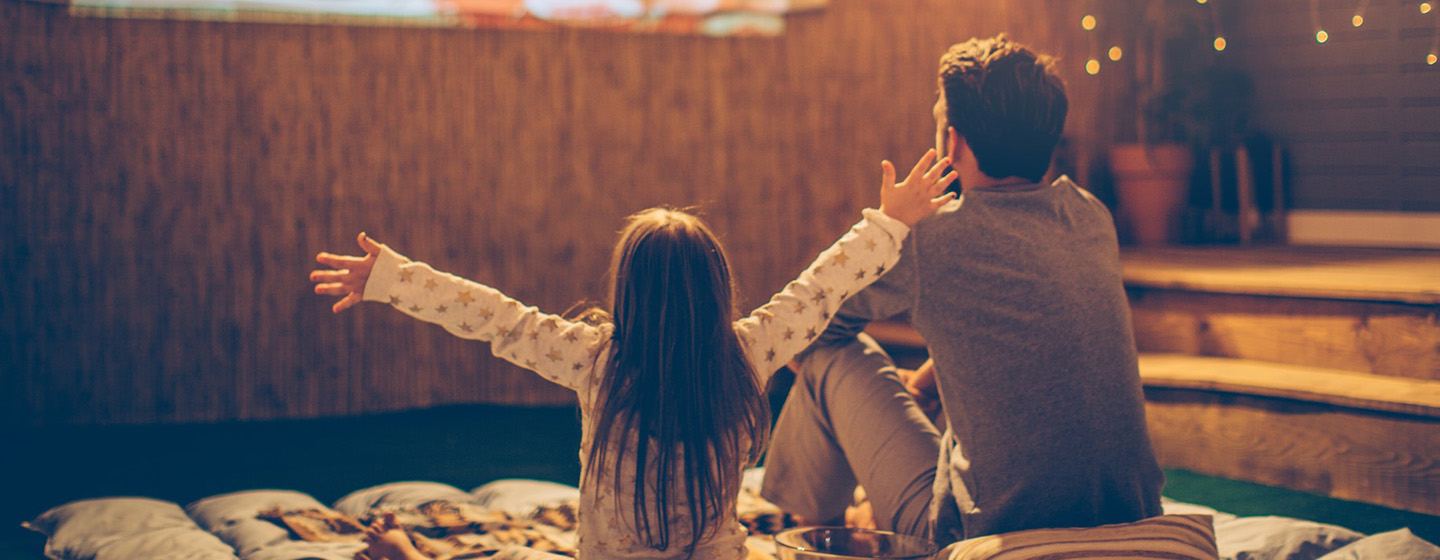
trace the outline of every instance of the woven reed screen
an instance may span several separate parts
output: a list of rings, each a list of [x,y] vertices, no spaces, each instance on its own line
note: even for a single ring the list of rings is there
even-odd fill
[[[727,243],[748,309],[779,288],[872,203],[882,157],[906,166],[932,143],[935,62],[948,43],[1002,31],[1060,56],[1074,99],[1069,132],[1084,146],[1123,130],[1125,77],[1118,71],[1094,79],[1078,71],[1093,49],[1077,24],[1090,2],[1057,0],[836,0],[822,12],[795,16],[781,39],[749,39],[632,35],[586,30],[539,32],[274,25],[71,18],[56,6],[0,1],[0,367],[3,422],[8,426],[239,420],[355,414],[463,402],[546,404],[572,402],[573,395],[492,357],[486,346],[462,341],[380,306],[333,316],[305,279],[317,250],[351,251],[361,229],[418,260],[498,287],[556,313],[584,298],[601,298],[610,245],[624,215],[655,204],[698,205]]]

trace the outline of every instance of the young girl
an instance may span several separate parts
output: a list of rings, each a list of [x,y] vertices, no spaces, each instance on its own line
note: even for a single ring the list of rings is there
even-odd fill
[[[437,271],[406,258],[360,233],[364,258],[319,254],[316,261],[336,269],[311,272],[317,294],[343,297],[332,308],[337,313],[361,301],[383,302],[418,319],[438,324],[459,337],[491,342],[494,354],[577,392],[582,413],[581,498],[577,546],[580,558],[745,558],[745,531],[735,517],[740,474],[764,450],[770,419],[761,391],[770,376],[821,333],[843,300],[880,276],[897,261],[909,227],[955,197],[940,194],[956,175],[942,176],[949,159],[937,162],[931,149],[898,186],[892,164],[884,161],[880,210],[865,209],[863,219],[770,301],[737,322],[729,266],[718,239],[698,217],[676,210],[652,209],[633,215],[622,232],[611,264],[612,301],[607,320],[596,324],[572,321],[528,307],[488,286]],[[403,560],[424,558],[403,540],[396,546],[372,547],[372,556]]]

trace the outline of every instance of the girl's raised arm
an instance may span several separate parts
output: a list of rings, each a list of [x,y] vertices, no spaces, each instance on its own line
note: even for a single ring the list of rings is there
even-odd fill
[[[882,163],[883,173],[880,210],[864,209],[864,218],[825,251],[796,279],[767,303],[736,323],[735,327],[763,384],[778,369],[810,344],[825,328],[844,300],[879,278],[899,261],[901,245],[911,226],[955,198],[954,193],[940,196],[946,186],[955,180],[956,173],[944,174],[949,158],[935,162],[935,150],[930,150],[917,164],[903,183],[896,185],[894,167],[887,161]]]
[[[366,257],[349,257],[320,253],[316,260],[337,270],[316,270],[310,274],[316,293],[343,297],[332,309],[337,313],[362,300],[386,303],[410,316],[441,326],[451,333],[462,338],[490,342],[495,355],[538,373],[553,382],[578,391],[593,372],[597,355],[606,336],[602,329],[541,312],[507,296],[492,287],[439,271],[423,263],[413,262],[362,233],[358,239]]]

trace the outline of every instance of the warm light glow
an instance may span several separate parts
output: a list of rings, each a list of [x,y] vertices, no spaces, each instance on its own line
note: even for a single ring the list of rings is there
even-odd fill
[[[1094,75],[1098,74],[1100,70],[1100,62],[1095,59],[1091,59],[1087,62],[1085,68],[1088,74]]]
[[[1209,1],[1207,0],[1196,0],[1198,4],[1205,4]]]
[[[1318,30],[1315,36],[1317,42],[1322,44],[1327,42],[1329,38],[1329,34],[1324,30]]]
[[[1427,55],[1426,60],[1427,64],[1432,66],[1437,64],[1437,56],[1434,52]]]
[[[1431,4],[1428,2],[1422,2],[1420,5],[1420,12],[1423,14],[1427,14],[1431,12],[1432,8]]]
[[[1112,46],[1108,52],[1109,59],[1113,61],[1120,61],[1123,56],[1123,52],[1120,46]]]
[[[1082,16],[1082,27],[1086,30],[1095,30],[1097,23],[1096,18],[1092,15],[1088,15]]]
[[[1228,43],[1225,37],[1216,37],[1214,41],[1214,49],[1217,51],[1224,51],[1226,48]]]
[[[1352,17],[1352,22],[1353,26],[1358,28],[1362,26],[1364,22],[1364,17],[1358,14]]]

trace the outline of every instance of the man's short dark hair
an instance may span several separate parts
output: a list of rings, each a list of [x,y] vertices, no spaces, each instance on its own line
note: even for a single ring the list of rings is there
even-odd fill
[[[942,89],[946,99],[949,124],[964,138],[975,155],[980,171],[991,177],[1000,178],[1016,176],[1039,182],[1048,171],[1052,155],[1061,135],[1068,110],[1068,103],[1063,82],[1053,70],[1050,58],[1038,55],[1001,34],[993,38],[977,39],[954,45],[941,57],[939,73]]]

